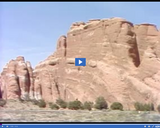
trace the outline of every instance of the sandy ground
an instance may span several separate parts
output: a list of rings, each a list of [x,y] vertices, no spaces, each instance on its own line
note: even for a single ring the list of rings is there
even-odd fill
[[[160,114],[156,112],[142,112],[138,113],[137,111],[132,111],[104,110],[94,110],[90,111],[86,110],[52,110],[49,108],[40,108],[37,106],[29,102],[25,103],[21,103],[18,101],[12,101],[8,103],[7,104],[5,107],[1,107],[0,110],[0,122],[160,122]]]

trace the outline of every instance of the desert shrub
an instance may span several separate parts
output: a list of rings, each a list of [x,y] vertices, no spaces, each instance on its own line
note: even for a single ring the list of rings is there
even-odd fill
[[[46,107],[46,104],[44,100],[40,100],[38,101],[38,105],[41,109],[42,108]]]
[[[33,100],[29,98],[24,99],[20,97],[18,100],[22,103],[33,102]]]
[[[54,103],[50,102],[48,103],[49,107]]]
[[[70,101],[68,104],[68,108],[74,110],[83,109],[83,104],[78,100],[74,100],[76,101]]]
[[[123,105],[122,104],[118,102],[114,102],[111,106],[111,109],[114,110],[123,110]]]
[[[150,111],[151,109],[151,105],[149,104],[145,104],[143,105],[144,111]]]
[[[153,103],[150,104],[151,110],[152,111],[154,111],[155,110],[154,105]]]
[[[138,111],[154,111],[154,105],[152,104],[145,104],[137,102],[134,104],[135,109]]]
[[[62,108],[66,108],[67,106],[67,102],[65,102],[65,101],[61,99],[57,99],[56,102],[56,104],[60,106]]]
[[[97,109],[101,109],[99,110],[103,109],[107,109],[108,107],[108,105],[105,99],[103,98],[105,97],[98,97],[95,102],[95,108]]]
[[[135,105],[134,106],[137,111],[141,111],[143,108],[143,107],[142,103],[137,102],[133,104]]]
[[[87,102],[84,102],[83,108],[89,110],[91,110],[93,106],[93,102],[85,101]]]
[[[19,98],[19,101],[22,103],[25,101],[21,98]]]
[[[51,109],[58,110],[59,108],[59,106],[55,104],[51,103],[50,106]]]
[[[160,114],[160,105],[159,106],[158,104],[157,109]]]
[[[38,105],[40,103],[38,101],[34,99],[35,100],[31,100],[31,101],[33,104],[34,105]]]
[[[7,102],[3,99],[0,99],[0,106],[3,107],[6,103]]]

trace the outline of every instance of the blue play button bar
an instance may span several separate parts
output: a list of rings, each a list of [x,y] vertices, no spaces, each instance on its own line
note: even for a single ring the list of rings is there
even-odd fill
[[[86,66],[86,58],[75,58],[75,66]]]

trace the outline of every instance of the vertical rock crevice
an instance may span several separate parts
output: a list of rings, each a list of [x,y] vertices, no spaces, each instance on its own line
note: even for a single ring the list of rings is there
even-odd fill
[[[58,39],[57,48],[58,52],[60,53],[59,56],[60,56],[63,57],[61,56],[66,57],[67,53],[67,37],[63,35]]]
[[[57,93],[58,93],[58,97],[61,98],[60,93],[58,80],[59,79],[55,78],[54,81]]]
[[[140,63],[140,57],[138,48],[136,38],[135,38],[134,42],[131,42],[129,43],[130,47],[128,51],[129,55],[132,59],[133,64],[134,62],[135,67],[139,67]]]

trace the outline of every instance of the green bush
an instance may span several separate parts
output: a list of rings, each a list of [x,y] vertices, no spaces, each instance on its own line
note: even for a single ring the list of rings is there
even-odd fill
[[[95,108],[97,109],[101,109],[99,110],[103,109],[107,109],[108,107],[108,105],[105,99],[103,98],[105,97],[98,97],[95,102]]]
[[[62,108],[66,108],[67,106],[67,102],[65,102],[65,101],[61,99],[57,99],[56,102],[56,104],[60,106]]]
[[[153,103],[149,104],[151,105],[150,108],[151,106],[151,111],[154,111],[155,110],[154,105]]]
[[[141,111],[143,109],[143,105],[141,103],[137,102],[133,104],[135,105],[134,106],[137,111]]]
[[[159,106],[158,104],[157,109],[160,114],[160,105]]]
[[[114,110],[123,110],[123,105],[122,104],[118,102],[114,102],[111,106],[111,109]]]
[[[137,102],[134,104],[135,109],[138,111],[154,111],[154,105],[152,104],[145,104]]]
[[[144,104],[143,107],[144,107],[144,111],[151,111],[151,105],[149,104]]]
[[[74,110],[83,109],[83,104],[78,100],[74,100],[76,101],[70,101],[68,104],[68,108]]]
[[[83,104],[84,109],[91,110],[93,106],[93,102],[86,101],[85,103],[84,101],[84,106]]]
[[[0,106],[3,107],[6,103],[7,102],[3,99],[0,99]]]
[[[34,104],[32,105],[38,105],[40,103],[36,100],[32,100],[30,101]]]
[[[44,100],[39,100],[38,102],[38,106],[41,108],[45,108],[46,106],[46,104]]]
[[[59,106],[55,104],[51,103],[53,104],[50,104],[50,108],[56,110],[60,109],[59,108]]]

